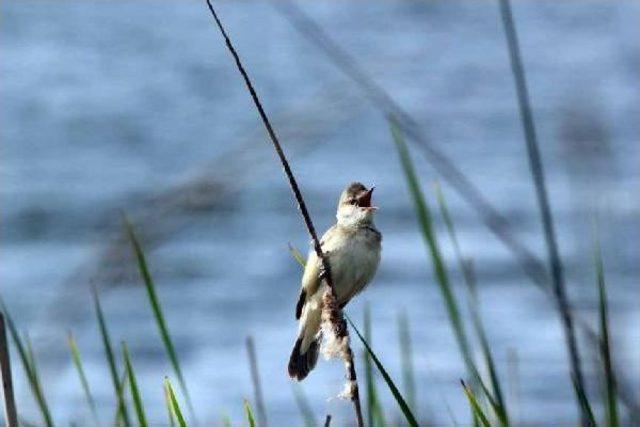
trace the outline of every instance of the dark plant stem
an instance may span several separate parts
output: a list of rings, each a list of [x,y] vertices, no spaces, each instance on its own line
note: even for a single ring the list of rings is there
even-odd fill
[[[337,301],[329,263],[323,252],[312,221],[301,192],[279,141],[245,69],[212,4],[210,0],[206,0],[208,8],[219,30],[225,41],[227,47],[235,62],[237,68],[241,75],[255,105],[281,163],[295,198],[309,234],[312,240],[315,252],[322,263],[323,271],[322,276],[330,290],[331,297]],[[349,344],[344,363],[347,371],[347,379],[355,386],[351,399],[355,410],[358,427],[364,426],[357,382],[357,378],[353,355]],[[333,325],[339,338],[348,338],[348,327],[340,309],[340,322]]]
[[[9,349],[6,334],[4,314],[0,312],[0,371],[1,373],[4,405],[4,416],[7,427],[18,427],[17,412],[15,402],[11,371]]]
[[[327,415],[325,420],[324,427],[330,427],[332,417],[331,415]]]
[[[252,381],[254,389],[254,395],[257,415],[258,417],[258,425],[261,427],[267,427],[267,420],[266,409],[263,396],[257,361],[254,341],[252,337],[248,336],[246,339],[246,345],[250,368]]]
[[[558,249],[551,211],[545,181],[544,171],[539,148],[527,86],[525,74],[521,58],[519,44],[509,0],[500,0],[500,9],[506,37],[512,71],[515,83],[519,107],[526,144],[530,168],[535,187],[537,200],[540,210],[551,273],[553,294],[560,314],[565,334],[565,339],[569,352],[571,368],[571,375],[577,389],[581,390],[586,395],[583,376],[580,364],[580,358],[570,305],[567,297],[562,265]],[[588,418],[583,409],[583,405],[579,405],[583,425],[588,425]]]

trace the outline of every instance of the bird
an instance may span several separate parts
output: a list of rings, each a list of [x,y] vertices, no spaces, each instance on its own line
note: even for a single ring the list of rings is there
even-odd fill
[[[337,302],[342,308],[368,285],[374,277],[381,259],[381,249],[382,235],[373,222],[377,207],[371,205],[372,194],[375,187],[368,189],[360,182],[355,182],[348,185],[341,193],[338,202],[335,224],[325,232],[320,241],[323,254],[328,262]],[[298,381],[303,380],[316,365],[322,337],[321,328],[322,298],[327,286],[323,279],[324,269],[321,260],[312,249],[308,256],[301,282],[301,289],[295,312],[296,318],[299,322],[298,333],[288,364],[288,373],[291,378]]]

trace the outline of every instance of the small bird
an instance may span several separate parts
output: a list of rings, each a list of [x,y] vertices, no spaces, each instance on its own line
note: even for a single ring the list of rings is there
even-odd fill
[[[356,182],[348,185],[339,198],[336,218],[337,222],[322,237],[320,242],[323,253],[328,261],[338,304],[343,307],[371,281],[375,274],[380,261],[382,236],[373,223],[373,218],[377,208],[371,205],[372,193],[375,187],[368,189],[361,183]],[[302,287],[296,309],[296,317],[299,321],[298,336],[291,354],[288,366],[288,372],[290,377],[299,381],[303,380],[316,365],[321,339],[321,326],[322,298],[327,286],[322,279],[322,262],[312,249],[308,257],[302,279]]]

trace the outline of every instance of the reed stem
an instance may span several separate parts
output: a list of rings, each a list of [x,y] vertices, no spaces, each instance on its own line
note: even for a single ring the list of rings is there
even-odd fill
[[[315,252],[322,263],[323,271],[322,277],[329,288],[330,297],[335,301],[337,300],[331,273],[330,265],[323,252],[312,221],[301,192],[276,134],[261,103],[250,79],[223,25],[210,0],[206,0],[207,5],[210,12],[241,75],[255,105],[281,163],[287,178],[312,241]],[[351,397],[355,412],[358,427],[364,426],[353,354],[349,343],[344,359],[347,379],[353,386]],[[338,307],[339,321],[333,325],[338,338],[348,338],[349,332],[342,312]]]

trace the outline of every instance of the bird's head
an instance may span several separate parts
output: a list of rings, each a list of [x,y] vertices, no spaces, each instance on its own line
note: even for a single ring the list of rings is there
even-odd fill
[[[337,217],[338,224],[347,227],[355,227],[368,224],[372,222],[374,214],[377,208],[371,205],[372,194],[375,187],[368,189],[361,183],[357,182],[348,185],[342,193],[338,202]]]

